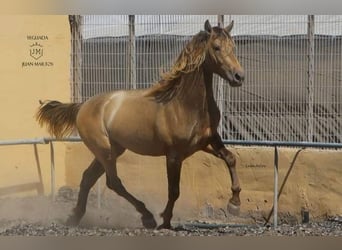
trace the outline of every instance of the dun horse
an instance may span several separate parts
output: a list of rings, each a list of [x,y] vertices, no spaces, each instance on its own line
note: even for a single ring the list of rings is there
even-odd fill
[[[233,27],[233,22],[224,28],[211,26],[207,19],[204,26],[204,30],[195,35],[182,51],[170,71],[162,75],[161,80],[149,89],[124,91],[116,91],[95,96],[83,103],[74,103],[64,104],[57,101],[48,101],[43,103],[37,113],[37,119],[41,126],[46,125],[49,132],[59,138],[70,135],[76,126],[80,136],[85,144],[96,157],[90,166],[84,171],[80,186],[77,204],[66,223],[73,225],[77,225],[85,213],[88,193],[100,176],[106,173],[106,185],[133,205],[142,215],[141,219],[144,226],[148,228],[153,228],[157,226],[156,221],[150,211],[146,208],[144,203],[138,200],[126,190],[117,174],[116,160],[127,149],[139,154],[155,156],[166,155],[166,162],[168,185],[168,201],[164,211],[160,214],[164,222],[157,228],[171,228],[171,221],[174,205],[180,193],[179,186],[182,161],[197,151],[205,151],[223,159],[227,164],[231,178],[232,197],[228,204],[228,210],[238,212],[240,204],[239,194],[241,189],[235,167],[235,156],[226,149],[217,130],[220,118],[220,112],[214,99],[212,85],[214,73],[228,81],[231,86],[241,86],[244,79],[244,71],[234,54],[234,42],[229,32]]]

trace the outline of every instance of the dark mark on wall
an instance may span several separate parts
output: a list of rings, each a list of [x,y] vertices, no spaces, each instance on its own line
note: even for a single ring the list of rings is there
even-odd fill
[[[244,166],[247,168],[264,168],[267,166],[263,164],[248,164]]]

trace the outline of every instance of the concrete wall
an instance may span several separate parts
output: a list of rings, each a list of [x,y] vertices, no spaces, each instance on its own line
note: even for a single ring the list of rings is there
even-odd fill
[[[69,83],[70,73],[70,36],[68,16],[48,16],[2,15],[0,19],[0,53],[1,57],[0,64],[1,71],[0,78],[0,112],[1,116],[0,129],[0,140],[6,140],[47,136],[46,130],[40,128],[35,120],[34,115],[39,105],[38,100],[43,99],[54,99],[65,101],[70,101],[70,87]],[[0,187],[0,196],[6,195],[8,188],[13,187],[12,193],[23,184],[39,181],[33,150],[33,146],[27,145],[23,146],[0,146],[0,164],[1,168]],[[39,154],[41,158],[42,173],[45,192],[49,193],[50,182],[49,149],[48,145],[39,145]],[[56,172],[57,186],[64,185],[65,174],[64,169],[64,160],[65,148],[63,144],[57,144],[56,149],[56,163],[59,167]],[[23,192],[27,189],[23,187]]]

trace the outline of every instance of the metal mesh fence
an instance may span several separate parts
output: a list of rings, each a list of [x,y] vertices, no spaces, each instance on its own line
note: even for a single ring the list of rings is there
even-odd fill
[[[226,26],[233,19],[235,23],[232,33],[237,46],[237,55],[246,72],[246,80],[242,88],[232,88],[224,81],[218,77],[214,77],[214,88],[217,102],[221,110],[222,116],[219,131],[224,139],[292,141],[342,142],[341,123],[342,81],[342,16],[277,16],[231,16],[225,15],[223,19]],[[223,16],[181,15],[151,15],[121,16],[71,16],[72,38],[72,85],[73,101],[83,101],[96,94],[118,89],[145,88],[150,86],[159,79],[160,74],[169,68],[191,36],[203,29],[204,20],[209,19],[212,24],[217,24]]]
[[[307,141],[306,92],[308,77],[307,70],[308,66],[307,39],[305,33],[307,25],[307,16],[274,16],[262,19],[257,16],[248,16],[244,18],[239,17],[241,26],[246,27],[246,31],[235,38],[241,62],[245,68],[247,80],[243,89],[227,89],[229,98],[224,98],[228,100],[225,106],[224,123],[227,133],[224,137],[245,140]],[[288,31],[298,30],[299,35],[288,35]]]

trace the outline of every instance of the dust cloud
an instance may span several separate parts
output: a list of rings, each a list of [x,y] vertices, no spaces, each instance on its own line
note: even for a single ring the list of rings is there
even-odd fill
[[[56,223],[66,225],[66,221],[76,203],[76,199],[68,200],[58,197],[53,202],[50,196],[32,196],[28,197],[13,198],[9,197],[0,199],[0,227],[4,227],[9,226],[14,223],[16,224],[21,222],[30,223],[37,223],[41,225],[48,225],[52,223]],[[113,193],[102,198],[101,207],[98,208],[97,203],[97,199],[94,194],[89,197],[86,214],[85,214],[80,223],[81,227],[123,228],[137,228],[142,227],[139,213],[127,202]],[[155,214],[155,218],[159,224],[160,223],[158,213],[151,212]]]

